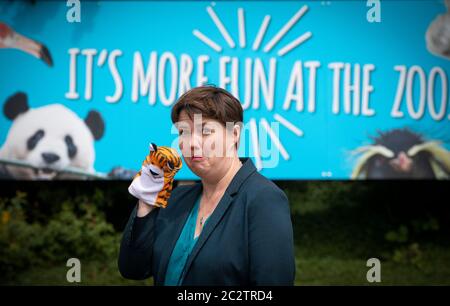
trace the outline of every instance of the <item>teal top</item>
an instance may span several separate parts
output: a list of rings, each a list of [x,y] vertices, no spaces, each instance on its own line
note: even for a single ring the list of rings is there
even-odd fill
[[[187,220],[177,241],[169,261],[165,277],[164,285],[169,286],[176,286],[181,284],[183,280],[181,276],[188,257],[189,256],[197,241],[199,236],[194,238],[195,233],[196,221],[198,216],[199,204],[200,196],[196,202]],[[204,227],[208,219],[206,219],[202,227]]]

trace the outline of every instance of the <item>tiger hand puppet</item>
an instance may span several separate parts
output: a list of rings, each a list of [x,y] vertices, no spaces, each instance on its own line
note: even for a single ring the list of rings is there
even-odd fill
[[[147,204],[150,205],[163,208],[167,207],[168,202],[173,186],[174,175],[181,169],[182,165],[181,159],[177,152],[173,148],[162,146],[158,147],[152,143],[150,145],[150,152],[145,159],[142,164],[141,170],[137,173],[129,187],[128,190],[132,195]]]

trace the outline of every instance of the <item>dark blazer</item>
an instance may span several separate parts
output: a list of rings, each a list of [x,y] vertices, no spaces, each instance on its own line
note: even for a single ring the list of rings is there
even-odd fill
[[[284,192],[272,182],[257,172],[251,160],[247,158],[241,158],[243,164],[232,180],[201,233],[188,259],[183,273],[184,277],[182,285],[293,285],[295,276],[293,232],[288,200]],[[142,218],[136,216],[137,205],[133,210],[123,234],[118,262],[119,270],[123,277],[131,279],[143,279],[153,276],[155,285],[163,285],[170,256],[187,218],[197,198],[202,193],[202,183],[197,183],[192,185],[179,186],[173,190],[166,209],[157,208]]]

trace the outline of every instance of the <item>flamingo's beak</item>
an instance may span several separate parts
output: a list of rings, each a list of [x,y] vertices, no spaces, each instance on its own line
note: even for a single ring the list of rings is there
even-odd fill
[[[18,33],[13,33],[14,41],[11,47],[19,49],[36,57],[42,60],[49,66],[53,66],[53,61],[48,48],[44,45],[34,40],[28,38]]]
[[[50,53],[48,49],[45,45],[41,44],[39,45],[41,46],[40,53],[40,57],[48,66],[52,67],[53,65],[53,61]]]
[[[0,47],[7,48],[11,48],[18,49],[22,51],[32,55],[39,59],[43,60],[48,66],[53,66],[53,61],[50,52],[46,46],[34,40],[28,38],[16,32],[4,24],[0,23],[2,27],[2,36],[0,40]]]

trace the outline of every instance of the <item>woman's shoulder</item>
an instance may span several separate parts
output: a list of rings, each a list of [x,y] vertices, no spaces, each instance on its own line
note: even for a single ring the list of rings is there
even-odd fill
[[[255,172],[249,177],[243,185],[242,192],[243,201],[250,218],[253,220],[256,218],[261,218],[265,220],[281,220],[290,216],[290,210],[288,197],[286,196],[285,192],[272,181],[258,172]]]
[[[256,171],[251,175],[249,177],[244,184],[245,188],[243,189],[246,189],[250,191],[256,191],[259,193],[263,192],[267,193],[284,194],[284,191],[279,187],[271,180],[267,178],[258,172]]]
[[[258,207],[271,207],[269,208],[288,206],[288,199],[284,191],[279,187],[272,181],[256,171],[250,175],[242,185],[239,191],[240,195],[246,200],[244,200],[249,207],[257,206]]]

